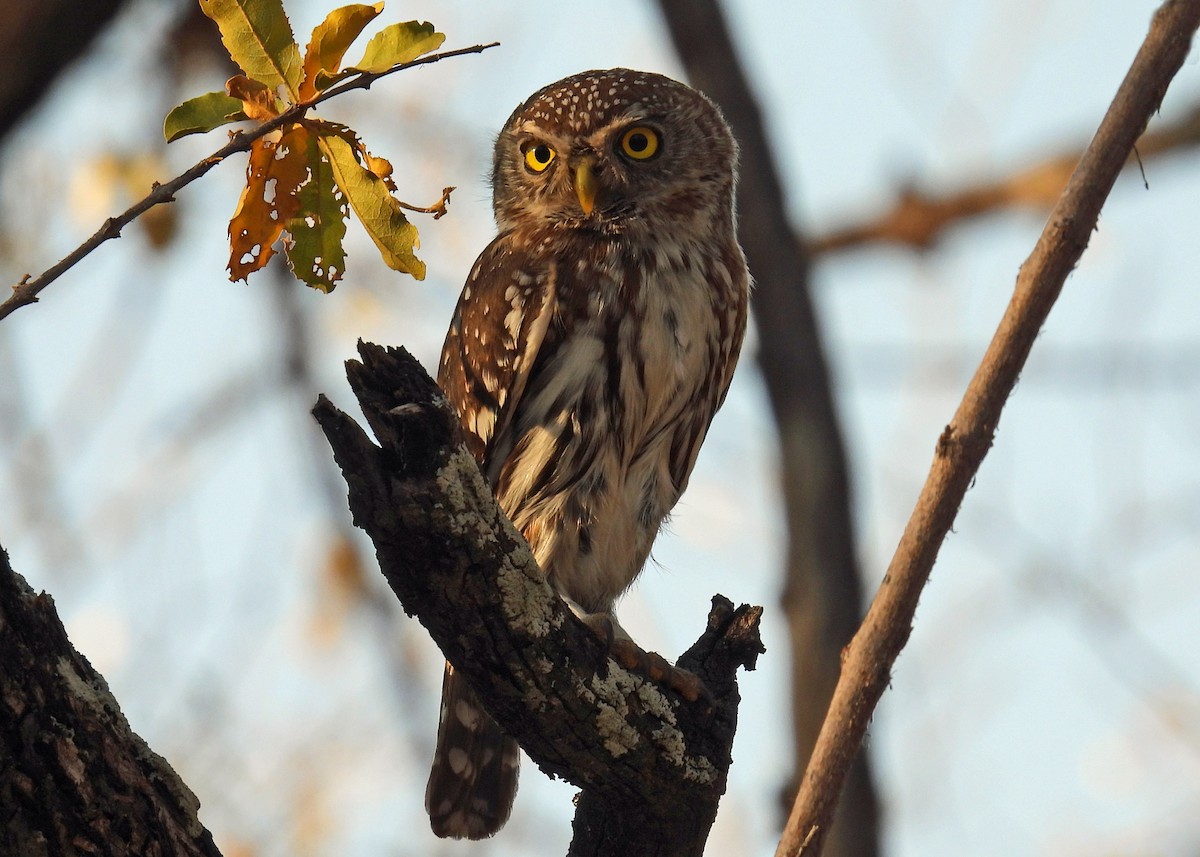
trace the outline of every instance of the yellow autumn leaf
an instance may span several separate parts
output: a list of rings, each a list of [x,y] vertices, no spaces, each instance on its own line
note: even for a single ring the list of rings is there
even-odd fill
[[[356,215],[379,250],[385,263],[395,270],[408,273],[420,281],[425,277],[425,265],[414,254],[419,241],[416,228],[407,220],[397,200],[393,197],[382,179],[362,166],[357,159],[354,148],[342,136],[321,134],[319,138],[321,148],[328,158],[335,180],[345,195]]]
[[[440,47],[445,38],[444,34],[436,31],[432,24],[426,22],[410,21],[392,25],[380,31],[368,42],[362,58],[359,62],[334,74],[321,69],[316,73],[315,84],[317,90],[322,91],[337,82],[356,73],[366,72],[373,73],[383,72],[395,66],[415,59]]]
[[[375,35],[367,44],[363,57],[354,67],[360,71],[379,72],[414,59],[441,46],[445,39],[445,34],[436,31],[430,22],[409,21],[388,26]]]
[[[341,7],[330,12],[322,23],[314,28],[303,62],[303,78],[300,87],[300,98],[306,101],[317,94],[316,79],[319,71],[333,76],[338,70],[345,52],[360,34],[367,24],[383,10],[384,3],[380,2],[373,5],[353,4]]]
[[[230,97],[237,99],[241,102],[242,111],[248,118],[261,121],[269,120],[279,115],[279,105],[273,89],[260,81],[237,74],[226,82],[226,89]]]

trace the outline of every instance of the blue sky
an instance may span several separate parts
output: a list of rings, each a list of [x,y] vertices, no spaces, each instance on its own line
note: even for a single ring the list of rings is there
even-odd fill
[[[0,325],[0,427],[0,539],[19,571],[54,595],[73,638],[107,676],[135,728],[184,774],[227,853],[340,855],[485,853],[432,839],[419,802],[436,721],[439,656],[416,623],[349,598],[325,569],[340,522],[317,480],[323,450],[306,415],[316,391],[285,390],[254,367],[277,365],[283,304],[268,273],[236,286],[225,278],[225,231],[244,168],[229,162],[180,195],[178,240],[156,251],[134,227]],[[1135,174],[1120,179],[1089,249],[1043,333],[921,603],[915,631],[873,725],[869,742],[884,806],[886,854],[1194,854],[1200,835],[1200,669],[1195,658],[1200,598],[1200,357],[1197,223],[1200,175],[1188,153],[1146,163],[1147,191]],[[1075,0],[808,4],[741,0],[726,7],[769,125],[796,227],[818,233],[881,210],[906,180],[933,191],[1003,174],[1090,136],[1145,33],[1154,2],[1094,5]],[[291,287],[311,330],[317,388],[349,407],[341,366],[358,338],[407,346],[432,367],[462,279],[492,232],[486,174],[492,137],[515,104],[544,83],[586,68],[622,65],[680,74],[652,5],[639,2],[518,8],[508,4],[391,2],[382,19],[428,18],[457,46],[499,40],[502,48],[398,76],[326,108],[396,164],[401,196],[418,204],[457,184],[449,218],[420,222],[429,278],[419,284],[388,271],[352,224],[348,278],[331,297]],[[885,568],[944,426],[1000,315],[1044,217],[1015,211],[956,228],[928,255],[881,247],[819,261],[813,279],[850,453],[860,556],[869,593]],[[731,393],[654,563],[620,608],[622,623],[646,646],[677,655],[698,635],[712,593],[764,605],[767,654],[742,682],[744,701],[731,781],[708,853],[771,854],[777,834],[776,793],[789,768],[784,627],[776,614],[782,547],[773,434],[755,367],[753,334]],[[47,267],[126,203],[111,191],[105,157],[160,154],[162,176],[173,175],[220,145],[221,133],[161,145],[161,118],[175,102],[222,85],[220,69],[198,67],[176,84],[164,79],[153,49],[171,20],[171,4],[143,1],[135,7],[7,148],[0,172],[1,260],[10,279]],[[572,790],[526,766],[513,824],[486,853],[565,852]],[[1169,92],[1161,117],[1179,117],[1200,98],[1200,75],[1192,57]],[[288,4],[302,41],[326,7]]]

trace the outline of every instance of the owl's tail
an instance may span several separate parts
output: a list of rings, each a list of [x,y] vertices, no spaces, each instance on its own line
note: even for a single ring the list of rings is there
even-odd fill
[[[433,831],[439,837],[481,839],[494,835],[508,820],[516,791],[519,760],[519,747],[515,740],[507,736],[486,712],[464,678],[447,663],[443,682],[440,720],[434,757],[424,800]]]

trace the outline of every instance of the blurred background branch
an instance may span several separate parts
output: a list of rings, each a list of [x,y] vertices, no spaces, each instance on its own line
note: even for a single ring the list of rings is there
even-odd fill
[[[982,216],[1015,209],[1048,211],[1057,199],[1075,168],[1084,146],[1078,145],[1069,151],[1051,156],[1000,179],[976,181],[948,191],[929,193],[912,184],[900,186],[894,207],[878,216],[816,236],[807,243],[808,252],[814,256],[840,252],[873,244],[901,245],[916,250],[927,250],[934,247],[948,229]],[[1145,182],[1144,164],[1165,155],[1186,154],[1200,143],[1200,106],[1175,119],[1162,121],[1142,135],[1125,168],[1141,170]]]
[[[824,336],[810,295],[809,258],[787,212],[785,192],[757,102],[746,77],[719,3],[714,0],[660,0],[659,5],[690,82],[715,100],[726,116],[740,144],[739,234],[755,284],[751,302],[758,339],[758,362],[778,433],[782,497],[788,530],[781,603],[790,634],[792,732],[795,750],[794,774],[781,793],[781,807],[789,807],[808,761],[839,674],[840,653],[853,634],[861,615],[861,594],[852,521],[848,468],[823,342]],[[848,779],[826,852],[834,857],[871,857],[877,853],[877,805],[866,755],[858,755]]]
[[[67,66],[80,56],[126,4],[126,0],[91,0],[81,3],[70,0],[7,0],[0,22],[0,100],[0,141],[35,106]]]

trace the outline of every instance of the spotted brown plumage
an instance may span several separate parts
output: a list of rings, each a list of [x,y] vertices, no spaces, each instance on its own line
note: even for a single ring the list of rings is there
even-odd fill
[[[460,416],[471,446],[502,508],[525,537],[552,585],[580,615],[610,616],[614,602],[642,570],[660,527],[686,487],[705,433],[728,388],[745,330],[750,279],[735,234],[734,199],[737,146],[716,107],[700,93],[660,75],[615,69],[586,72],[545,87],[516,109],[496,140],[493,176],[494,206],[499,233],[475,263],[468,277],[443,348],[437,380]],[[493,834],[507,820],[516,787],[518,749],[484,711],[464,680],[447,666],[439,738],[425,798],[433,829],[440,836],[479,838]]]

